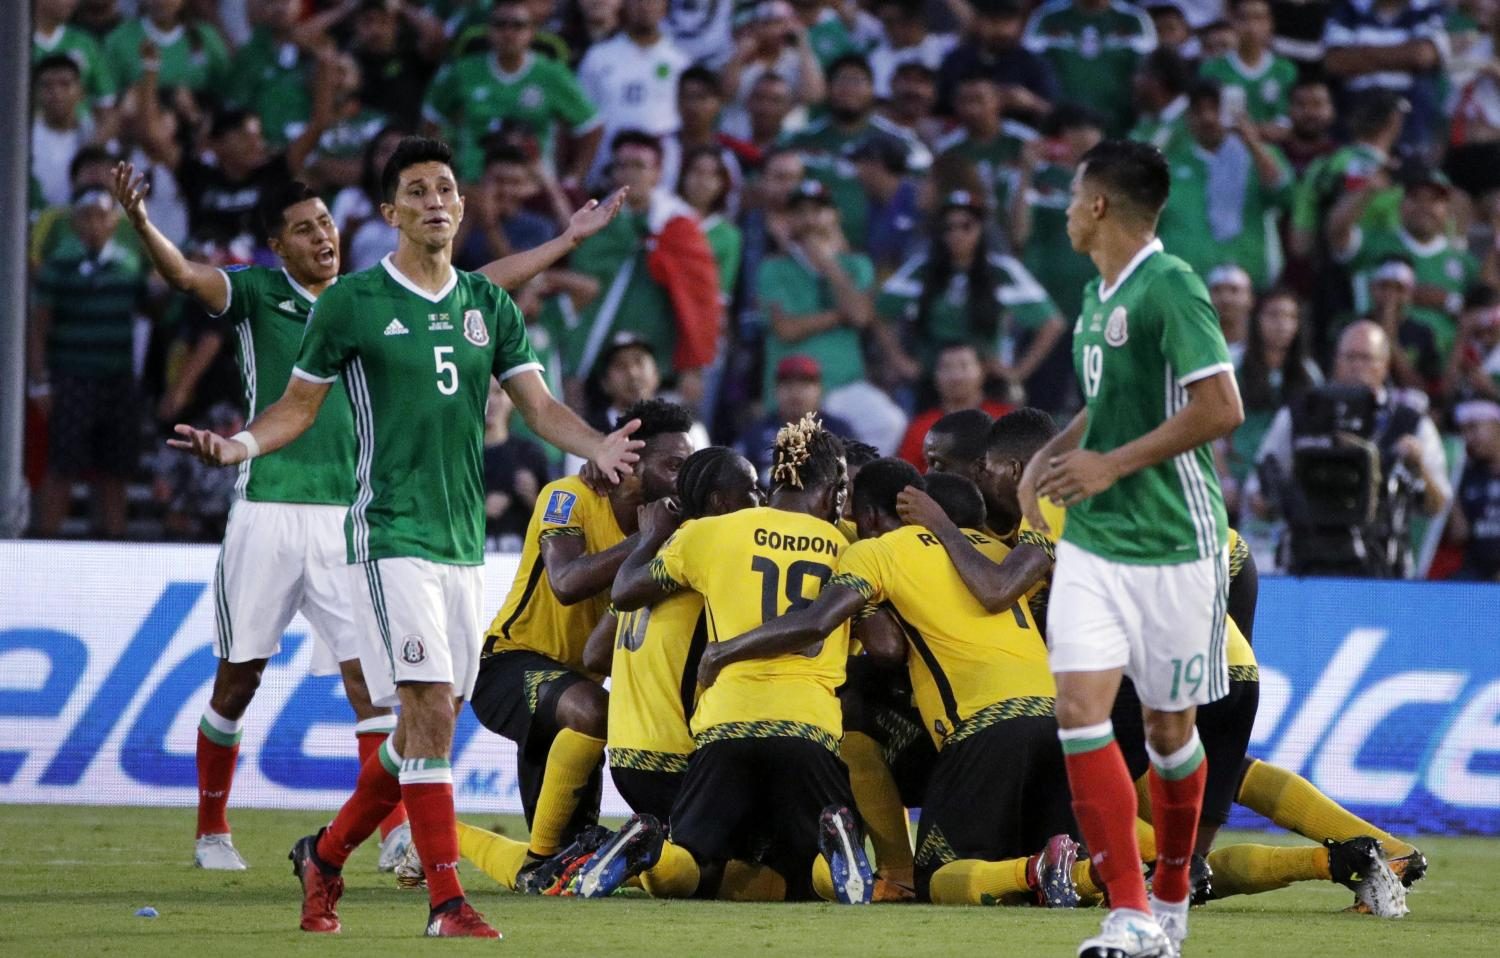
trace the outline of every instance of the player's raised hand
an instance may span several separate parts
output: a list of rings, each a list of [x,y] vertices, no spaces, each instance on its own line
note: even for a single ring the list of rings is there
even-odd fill
[[[633,474],[632,464],[640,460],[637,451],[644,446],[644,441],[629,438],[641,425],[640,419],[632,419],[604,437],[592,459],[604,475],[612,483],[619,483],[621,476]]]
[[[902,520],[912,525],[919,526],[935,532],[957,527],[937,502],[924,491],[913,486],[908,486],[897,495],[897,511]]]
[[[111,189],[112,194],[132,223],[137,226],[146,219],[145,199],[151,189],[144,173],[138,176],[132,164],[125,162],[118,162],[114,168],[114,177]]]
[[[1050,458],[1047,468],[1036,484],[1037,493],[1065,506],[1070,506],[1110,488],[1119,478],[1118,470],[1106,455],[1091,450],[1075,449]]]
[[[1032,457],[1024,469],[1018,485],[1018,497],[1023,516],[1029,525],[1043,535],[1051,535],[1052,531],[1039,506],[1037,484],[1039,474],[1043,468],[1040,454]]]
[[[177,424],[174,431],[183,438],[168,439],[167,444],[173,448],[188,452],[209,465],[220,466],[235,465],[249,458],[249,449],[239,441],[221,436],[210,430],[200,430],[184,424]]]
[[[567,232],[575,246],[579,243],[602,230],[619,212],[629,191],[629,187],[621,187],[602,202],[591,199],[571,216]]]

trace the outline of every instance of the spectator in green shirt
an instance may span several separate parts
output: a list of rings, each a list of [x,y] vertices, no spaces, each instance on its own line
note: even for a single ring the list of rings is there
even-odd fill
[[[1202,76],[1219,82],[1224,91],[1225,101],[1231,112],[1246,111],[1263,138],[1279,144],[1289,133],[1288,109],[1290,93],[1298,78],[1296,64],[1272,51],[1274,27],[1270,3],[1266,0],[1231,0],[1229,6],[1230,18],[1236,39],[1236,48],[1223,56],[1206,60],[1199,69]]]
[[[1192,81],[1193,73],[1187,61],[1174,51],[1160,47],[1143,59],[1132,80],[1133,98],[1139,116],[1129,135],[1130,139],[1151,143],[1165,154],[1171,154],[1187,140],[1186,117],[1189,104],[1187,93]]]
[[[1023,42],[1027,49],[1046,58],[1056,74],[1063,99],[1088,104],[1102,115],[1108,135],[1119,137],[1130,128],[1133,112],[1130,84],[1140,60],[1157,47],[1156,31],[1150,19],[1137,7],[1119,0],[1051,0],[1037,7],[1029,20]]]
[[[856,437],[890,455],[897,449],[907,421],[906,414],[884,391],[870,381],[865,359],[865,335],[885,366],[907,381],[914,380],[921,369],[902,351],[890,327],[876,317],[870,293],[875,271],[868,257],[848,249],[831,192],[818,181],[806,181],[793,197],[790,245],[785,253],[763,261],[756,277],[757,297],[767,320],[762,397],[773,395],[774,373],[782,359],[795,354],[811,357],[820,366],[826,391],[825,410],[852,423]]]
[[[54,53],[63,53],[73,59],[81,71],[85,93],[96,111],[107,110],[116,104],[116,91],[113,78],[97,40],[86,31],[70,22],[79,5],[79,0],[37,0],[34,6],[31,57],[33,64]]]
[[[134,85],[147,61],[159,62],[159,84],[161,88],[185,87],[196,93],[223,94],[229,78],[230,59],[229,52],[219,34],[208,25],[185,14],[186,0],[144,0],[141,17],[126,20],[110,33],[104,43],[104,53],[109,66],[113,88],[120,92]]]
[[[295,33],[298,4],[291,0],[261,0],[249,8],[254,28],[250,40],[235,52],[231,61],[226,100],[260,115],[267,142],[276,147],[283,147],[295,138],[308,121],[312,105],[309,85],[312,78],[313,58],[298,45]]]

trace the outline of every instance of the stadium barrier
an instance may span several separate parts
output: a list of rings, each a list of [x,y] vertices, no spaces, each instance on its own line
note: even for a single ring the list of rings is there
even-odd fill
[[[1262,582],[1255,638],[1262,676],[1261,704],[1252,752],[1303,774],[1351,809],[1393,830],[1500,835],[1500,590],[1497,586],[1268,578]],[[217,554],[213,547],[0,542],[0,802],[191,806],[196,803],[193,743],[215,666],[211,583]],[[335,808],[356,777],[353,720],[336,678],[308,675],[313,643],[305,621],[294,620],[248,714],[232,804],[239,807]],[[467,711],[458,726],[454,765],[458,805],[464,811],[519,812],[512,746],[479,727]],[[487,609],[498,608],[517,566],[516,556],[491,556],[485,573]],[[626,807],[606,784],[605,813],[623,814]],[[1240,811],[1232,824],[1265,824]]]

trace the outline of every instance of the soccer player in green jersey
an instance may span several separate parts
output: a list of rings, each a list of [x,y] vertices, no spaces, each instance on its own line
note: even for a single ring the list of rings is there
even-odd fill
[[[1076,249],[1091,256],[1101,276],[1089,284],[1074,332],[1074,360],[1086,407],[1030,460],[1021,478],[1019,497],[1025,519],[1043,535],[1050,528],[1037,502],[1043,496],[1070,508],[1057,550],[1048,626],[1051,665],[1058,687],[1057,714],[1078,824],[1112,905],[1099,935],[1081,945],[1080,958],[1174,956],[1187,931],[1189,869],[1205,787],[1204,753],[1194,725],[1196,707],[1221,698],[1229,689],[1224,626],[1227,585],[1227,521],[1209,444],[1238,427],[1244,417],[1223,334],[1203,283],[1183,261],[1165,252],[1155,229],[1170,188],[1169,167],[1159,151],[1145,143],[1105,140],[1086,153],[1073,183],[1067,230]],[[1158,860],[1149,902],[1141,875],[1135,829],[1136,795],[1109,717],[1123,675],[1132,679],[1143,704]]]
[[[483,416],[491,377],[498,377],[534,431],[565,449],[591,459],[613,480],[635,460],[632,422],[603,437],[550,395],[528,344],[522,315],[506,293],[484,278],[451,267],[452,240],[464,213],[446,145],[414,136],[403,140],[382,174],[383,216],[399,232],[398,249],[374,268],[349,276],[325,291],[309,317],[285,393],[233,439],[179,425],[173,445],[216,465],[235,465],[287,447],[315,425],[335,380],[343,379],[353,417],[355,494],[344,525],[360,635],[380,637],[378,655],[365,648],[366,679],[376,704],[403,706],[395,732],[362,767],[356,791],[328,828],[298,841],[291,856],[303,886],[303,929],[336,933],[343,863],[399,801],[409,810],[413,840],[427,875],[431,905],[426,934],[437,937],[499,937],[466,901],[455,870],[458,856],[449,754],[456,712],[454,700],[468,697],[477,674],[481,631],[483,512],[482,451]]]

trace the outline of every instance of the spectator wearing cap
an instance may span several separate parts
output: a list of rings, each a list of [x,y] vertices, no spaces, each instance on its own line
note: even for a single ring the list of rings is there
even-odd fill
[[[1142,7],[1150,18],[1157,34],[1158,49],[1172,50],[1190,64],[1196,64],[1202,57],[1200,42],[1194,31],[1183,6],[1176,0],[1145,0]]]
[[[981,380],[991,378],[1013,393],[1033,384],[1045,400],[1058,401],[1056,384],[1032,381],[1067,329],[1058,308],[1028,270],[1015,258],[991,248],[984,229],[986,210],[977,196],[959,192],[946,197],[934,220],[935,231],[924,252],[914,255],[884,284],[876,307],[881,318],[900,327],[912,351],[925,370],[933,370],[946,347],[959,344],[973,346],[981,364]]]
[[[1353,95],[1377,88],[1403,94],[1411,105],[1412,115],[1404,130],[1402,143],[1420,149],[1430,144],[1442,117],[1438,86],[1444,62],[1451,52],[1444,22],[1444,5],[1438,0],[1338,0],[1333,5],[1323,31],[1324,68],[1330,76],[1340,79],[1346,93]]]
[[[906,62],[920,62],[932,71],[938,70],[944,59],[958,46],[958,34],[935,32],[929,29],[925,0],[876,0],[871,9],[883,27],[884,39],[868,54],[876,96],[885,99],[891,97],[891,82],[897,67]],[[947,5],[961,29],[966,28],[973,15],[973,8],[966,3],[947,0]]]
[[[1138,118],[1129,135],[1130,139],[1151,143],[1165,154],[1171,155],[1189,139],[1185,119],[1189,106],[1188,92],[1193,83],[1193,70],[1187,60],[1171,48],[1159,47],[1143,58],[1132,80],[1132,95]]]
[[[773,404],[764,417],[744,430],[736,449],[754,464],[763,480],[768,481],[775,435],[785,424],[798,422],[807,413],[817,414],[826,430],[840,436],[852,436],[857,432],[849,422],[823,408],[824,388],[822,368],[817,360],[806,354],[793,354],[782,357],[773,367],[773,383],[769,396]]]
[[[730,105],[724,118],[726,130],[737,135],[748,130],[748,103],[757,81],[768,74],[784,79],[798,107],[809,107],[821,102],[827,92],[822,70],[811,45],[807,29],[786,0],[760,0],[739,11],[735,18],[735,41],[732,54],[720,73],[722,86]]]
[[[827,188],[813,179],[800,186],[791,206],[791,232],[786,253],[764,260],[755,279],[758,302],[767,322],[762,396],[773,394],[775,369],[783,358],[799,354],[814,359],[820,367],[828,411],[852,423],[854,436],[889,455],[895,450],[906,425],[906,416],[887,394],[871,383],[865,361],[866,344],[880,360],[880,366],[900,382],[912,382],[921,370],[904,352],[890,327],[876,318],[871,296],[875,268],[866,254],[850,251],[840,228],[839,213]]]
[[[68,171],[75,154],[95,139],[95,125],[91,114],[83,109],[84,93],[81,70],[76,62],[65,53],[56,53],[43,58],[32,66],[33,99],[36,105],[30,139],[30,169],[40,186],[42,196],[48,206],[66,204],[70,196]]]
[[[1155,28],[1147,15],[1132,5],[1111,0],[1052,0],[1037,7],[1029,19],[1023,41],[1027,49],[1047,59],[1057,77],[1061,98],[1078,103],[1087,103],[1101,114],[1107,135],[1118,137],[1129,131],[1134,111],[1130,84],[1142,59],[1158,45]]]
[[[1367,318],[1379,325],[1394,345],[1391,361],[1391,378],[1396,385],[1403,388],[1423,390],[1433,394],[1438,394],[1443,361],[1438,353],[1432,329],[1412,318],[1410,313],[1416,282],[1414,271],[1406,260],[1393,257],[1378,264],[1368,275],[1370,310]]]
[[[921,216],[918,185],[908,174],[906,149],[893,141],[876,138],[861,144],[851,155],[856,177],[866,195],[868,229],[863,249],[872,261],[878,278],[888,276],[906,260],[920,240],[918,227]]]
[[[890,140],[907,150],[907,169],[915,175],[923,172],[931,165],[931,154],[923,145],[876,112],[872,73],[869,63],[860,56],[845,56],[828,67],[828,113],[787,138],[785,144],[801,152],[809,174],[829,187],[839,212],[845,235],[851,246],[862,247],[869,235],[866,198],[849,161],[854,150],[871,139]]]
[[[1262,137],[1271,142],[1280,143],[1287,137],[1290,94],[1298,79],[1296,63],[1272,51],[1274,24],[1269,0],[1231,0],[1229,7],[1230,22],[1235,40],[1234,48],[1222,55],[1207,59],[1200,68],[1201,75],[1221,84],[1228,114],[1246,112]]]
[[[1231,362],[1238,366],[1242,359],[1248,337],[1255,292],[1249,274],[1237,264],[1227,263],[1215,266],[1205,274],[1205,282],[1227,344]]]
[[[135,467],[141,421],[133,367],[134,318],[145,305],[148,267],[141,257],[112,240],[121,214],[107,190],[86,186],[73,199],[72,232],[42,264],[33,286],[28,355],[29,393],[49,414],[49,468],[38,497],[35,525],[38,536],[56,536],[68,511],[72,482],[87,476],[95,480],[101,519],[97,531],[113,539],[125,535],[127,514],[125,483]]]
[[[579,328],[584,331],[581,354],[568,364],[567,376],[587,376],[615,332],[630,332],[644,339],[692,408],[703,402],[702,373],[715,360],[722,323],[719,270],[695,210],[677,196],[660,188],[662,152],[658,139],[641,131],[625,130],[616,135],[611,151],[611,168],[615,187],[630,187],[624,208],[603,230],[583,242],[571,260],[577,270],[596,279],[605,293],[579,315]]]
[[[1416,284],[1410,316],[1431,328],[1444,361],[1454,346],[1464,292],[1478,279],[1479,262],[1451,237],[1456,227],[1452,217],[1451,183],[1440,170],[1417,163],[1402,174],[1405,187],[1399,207],[1399,226],[1392,230],[1361,225],[1361,219],[1380,186],[1379,180],[1339,201],[1329,216],[1328,237],[1335,259],[1348,268],[1353,277],[1353,300],[1358,314],[1371,311],[1371,280],[1374,270],[1392,257],[1410,262]]]
[[[1456,509],[1450,514],[1447,530],[1448,541],[1463,548],[1463,562],[1454,579],[1493,582],[1500,581],[1500,405],[1489,399],[1476,399],[1460,404],[1454,412],[1463,437],[1468,458],[1458,484]]]
[[[943,346],[939,351],[933,369],[933,386],[936,402],[912,418],[897,454],[924,473],[930,468],[925,449],[928,435],[934,424],[948,414],[962,410],[979,409],[993,419],[1012,411],[1012,405],[986,396],[986,369],[980,353],[971,343],[955,342]]]
[[[230,57],[225,43],[213,28],[190,14],[181,0],[151,0],[142,5],[142,15],[125,19],[103,40],[103,50],[112,89],[123,94],[149,69],[156,69],[162,88],[184,87],[196,93],[213,93],[224,90],[229,76]]]
[[[963,158],[972,164],[994,199],[998,199],[1009,171],[1020,163],[1025,145],[1038,137],[1037,131],[1015,120],[1003,118],[1002,88],[989,74],[975,72],[956,80],[953,112],[960,126],[938,143],[936,149],[941,158]],[[1030,176],[1033,172],[1029,169],[1024,172]],[[1016,243],[1018,249],[1025,244]]]
[[[968,77],[985,76],[996,85],[999,104],[997,111],[1010,117],[1033,123],[1040,122],[1060,96],[1057,80],[1048,61],[1022,44],[1026,23],[1025,8],[1019,0],[979,0],[974,5],[975,13],[968,37],[945,57],[938,73],[938,112],[954,116],[964,123],[962,111],[964,96],[960,86]]]
[[[1488,286],[1471,287],[1465,297],[1464,310],[1461,317],[1459,340],[1451,354],[1445,376],[1445,396],[1453,404],[1470,399],[1490,399],[1500,401],[1500,291]]]
[[[1240,112],[1234,129],[1227,128],[1223,120],[1221,89],[1213,80],[1198,80],[1190,91],[1185,117],[1188,140],[1166,153],[1172,175],[1172,187],[1158,227],[1175,252],[1204,276],[1216,265],[1235,262],[1247,272],[1255,289],[1265,289],[1278,279],[1284,262],[1276,217],[1289,206],[1294,181],[1289,165],[1276,147],[1264,141],[1246,114]]]
[[[96,111],[108,110],[114,106],[117,100],[113,77],[98,42],[92,34],[71,21],[79,5],[79,0],[37,0],[33,6],[33,30],[31,42],[31,61],[34,66],[46,57],[56,54],[68,55],[79,67],[85,94]]]

